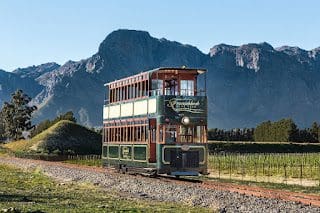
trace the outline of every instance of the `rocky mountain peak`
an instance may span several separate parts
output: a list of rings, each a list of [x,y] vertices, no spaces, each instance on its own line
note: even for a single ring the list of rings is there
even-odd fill
[[[97,72],[105,78],[111,79],[115,79],[135,73],[163,66],[189,66],[194,65],[195,62],[200,65],[203,61],[204,54],[195,47],[164,39],[159,39],[152,37],[149,33],[144,31],[128,30],[123,29],[115,31],[108,35],[104,41],[100,45],[98,53],[91,58],[86,65],[86,70],[89,72]]]
[[[283,52],[289,55],[296,55],[307,54],[307,51],[296,46],[282,46],[275,49],[278,51]]]
[[[130,30],[124,29],[121,29],[114,31],[108,35],[100,45],[99,48],[98,53],[102,55],[111,48],[116,47],[119,45],[125,50],[130,50],[130,44],[141,43],[148,42],[152,38],[148,32],[144,31]]]
[[[309,52],[309,56],[320,61],[320,47],[313,49],[310,51]]]
[[[227,44],[222,43],[218,45],[216,45],[211,48],[210,49],[209,53],[210,57],[212,57],[216,55],[228,53],[235,53],[235,52],[238,47],[238,46],[227,45]]]
[[[251,43],[245,44],[240,46],[239,49],[246,50],[250,51],[254,49],[257,49],[261,51],[272,51],[275,49],[270,44],[266,42],[261,42],[263,43]]]
[[[309,51],[302,49],[296,46],[282,46],[278,48],[275,49],[279,52],[285,53],[291,57],[293,57],[301,63],[304,64],[311,64],[311,59],[315,59],[317,55],[317,51],[312,51],[314,50]]]
[[[59,68],[60,66],[60,65],[54,62],[48,62],[50,63],[46,63],[36,66],[35,65],[24,68],[19,68],[14,70],[13,73],[17,74],[18,75],[22,78],[26,78],[26,77],[35,79],[36,78],[45,73],[47,73]]]
[[[246,68],[254,70],[256,72],[260,69],[261,59],[263,56],[269,54],[269,52],[273,52],[274,48],[269,44],[266,42],[262,42],[264,43],[251,43],[239,46],[234,46],[230,45],[222,44],[217,45],[211,48],[209,54],[211,58],[220,56],[221,55],[222,55],[229,58],[227,60],[223,60],[227,63],[233,63],[237,66]]]

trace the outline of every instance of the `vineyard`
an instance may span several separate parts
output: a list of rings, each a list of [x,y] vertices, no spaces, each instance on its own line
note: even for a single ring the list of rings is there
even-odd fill
[[[320,156],[318,153],[280,154],[273,154],[213,154],[209,156],[208,165],[212,177],[221,178],[238,179],[256,181],[273,182],[304,185],[320,185]]]

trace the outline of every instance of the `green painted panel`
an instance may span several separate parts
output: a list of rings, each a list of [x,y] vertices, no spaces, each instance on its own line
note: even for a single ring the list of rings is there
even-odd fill
[[[147,158],[147,154],[146,147],[144,146],[134,146],[134,160],[146,160]]]
[[[108,151],[108,147],[107,146],[103,146],[102,151],[102,155],[103,157],[107,157]]]
[[[109,150],[109,158],[118,158],[119,156],[119,146],[108,146]]]
[[[120,158],[123,159],[128,159],[128,160],[132,159],[132,149],[131,145],[127,145],[129,146],[121,146]]]

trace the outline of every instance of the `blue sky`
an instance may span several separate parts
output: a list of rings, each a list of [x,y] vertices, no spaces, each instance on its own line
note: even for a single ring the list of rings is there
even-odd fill
[[[276,47],[284,45],[297,46],[309,50],[320,46],[320,1],[276,0],[261,1],[255,0],[202,0],[193,1],[183,0],[163,0],[159,1],[143,0],[90,0],[85,1],[77,0],[56,0],[52,1],[40,0],[0,0],[0,69],[11,71],[16,68],[39,64],[52,61],[62,64],[69,60],[79,60],[89,57],[96,52],[100,43],[109,33],[120,28],[143,30],[149,31],[152,36],[160,38],[164,37],[170,40],[174,40],[196,46],[203,52],[208,53],[210,47],[220,43],[239,45],[246,43],[261,42],[265,41]]]

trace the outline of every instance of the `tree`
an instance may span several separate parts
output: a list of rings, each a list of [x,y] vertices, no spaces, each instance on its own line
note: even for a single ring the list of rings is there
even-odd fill
[[[257,141],[282,142],[284,142],[295,141],[296,139],[298,134],[298,130],[296,125],[293,121],[292,119],[281,119],[281,120],[274,122],[269,121],[259,124],[254,131],[254,140]]]
[[[312,141],[310,142],[319,142],[319,138],[318,136],[319,130],[319,126],[317,122],[313,122],[312,126],[311,127],[310,132],[312,136]]]
[[[73,112],[71,111],[69,111],[64,114],[60,115],[53,120],[53,123],[55,123],[61,120],[68,120],[76,123],[77,120],[76,119],[74,116]]]
[[[5,132],[4,133],[7,138],[16,140],[22,138],[23,138],[23,132],[29,130],[33,128],[33,126],[31,123],[32,113],[38,108],[35,106],[29,106],[31,99],[28,95],[24,94],[22,90],[18,90],[10,96],[12,96],[12,97],[10,102],[5,102],[1,112],[3,121],[4,121],[4,128]]]
[[[2,113],[0,111],[0,142],[4,140],[5,136],[4,134],[5,132],[4,122],[2,117]]]
[[[297,135],[299,130],[298,130],[297,126],[292,119],[287,119],[286,122],[286,129],[287,135],[286,140],[287,142],[292,141],[296,141]]]

